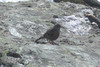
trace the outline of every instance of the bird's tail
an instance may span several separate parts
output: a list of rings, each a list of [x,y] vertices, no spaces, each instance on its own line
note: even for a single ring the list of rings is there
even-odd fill
[[[34,41],[36,42],[34,43],[38,43],[38,40],[43,39],[45,38],[42,36]]]

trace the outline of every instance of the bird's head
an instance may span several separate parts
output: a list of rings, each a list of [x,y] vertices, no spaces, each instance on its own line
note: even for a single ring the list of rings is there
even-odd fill
[[[63,25],[57,24],[53,27],[57,29],[64,28],[66,27],[61,26]]]
[[[54,29],[59,30],[60,30],[61,26],[60,24],[56,24],[54,27]]]
[[[60,28],[62,26],[60,24],[56,24],[55,27]]]

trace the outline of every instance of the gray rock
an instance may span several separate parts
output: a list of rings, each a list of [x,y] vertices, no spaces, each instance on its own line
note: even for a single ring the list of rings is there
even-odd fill
[[[100,5],[100,1],[96,0],[82,0],[84,1],[89,5],[94,7],[98,7],[99,9]]]
[[[10,67],[8,66],[17,67],[100,67],[100,44],[100,33],[99,35],[100,30],[90,25],[92,24],[88,21],[88,20],[84,15],[84,13],[89,13],[94,14],[94,11],[90,9],[86,6],[81,4],[77,4],[68,2],[59,2],[61,3],[50,2],[43,0],[36,0],[27,2],[9,3],[0,3],[0,47],[0,53],[2,53],[2,56],[0,56],[0,67]],[[59,46],[55,45],[52,45],[46,41],[48,43],[44,44],[37,44],[34,42],[35,40],[36,39],[44,34],[48,29],[56,24],[57,23],[61,24],[62,27],[60,32],[61,32],[60,36],[59,37],[55,42],[59,44]],[[7,56],[7,52],[10,52],[8,51],[13,51],[21,55],[21,58],[16,58],[9,56]],[[98,9],[96,8],[98,12],[100,11],[100,9]],[[30,5],[31,5],[31,7],[27,7]],[[98,18],[99,16],[99,14],[98,13]],[[98,35],[97,33],[98,31]],[[2,60],[2,64],[1,62]]]

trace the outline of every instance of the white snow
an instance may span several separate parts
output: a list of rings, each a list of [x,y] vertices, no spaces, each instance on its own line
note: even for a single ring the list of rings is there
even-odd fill
[[[23,36],[19,33],[18,33],[16,29],[12,27],[9,27],[9,32],[14,36],[21,38]]]
[[[99,1],[100,3],[100,0],[98,0]]]
[[[71,15],[73,16],[68,16],[64,17],[68,20],[71,20],[69,22],[65,22],[65,27],[67,27],[67,29],[77,34],[83,35],[81,34],[85,34],[92,28],[88,25],[87,27],[86,24],[85,22],[87,22],[83,19],[85,18],[75,17],[75,15]]]
[[[72,16],[65,16],[62,18],[55,19],[58,21],[63,21],[63,26],[66,27],[66,28],[68,32],[72,32],[78,35],[88,34],[88,33],[91,28],[91,27],[88,23],[90,22],[86,22],[84,17],[78,17],[74,15],[70,15]]]

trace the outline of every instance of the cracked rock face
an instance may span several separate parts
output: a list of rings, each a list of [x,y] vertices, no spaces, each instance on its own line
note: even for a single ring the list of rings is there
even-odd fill
[[[0,3],[0,67],[100,67],[100,30],[96,24],[91,24],[91,23],[88,18],[87,18],[83,15],[88,12],[89,13],[93,15],[94,13],[94,11],[92,10],[87,6],[81,4],[77,4],[68,2],[63,2],[57,3],[44,1],[38,1],[34,0],[36,1],[32,1],[13,3]],[[59,23],[62,27],[60,31],[60,35],[59,38],[54,42],[59,44],[59,46],[50,44],[46,39],[41,39],[40,43],[36,44],[34,41],[45,33],[49,28],[53,27],[56,23]],[[100,10],[100,9],[98,9],[96,7],[98,14]],[[99,19],[99,13],[98,15],[96,14]],[[41,43],[41,41],[45,42],[46,43]],[[11,53],[9,55],[9,52],[13,52]],[[17,59],[16,57],[15,55],[17,55]]]

